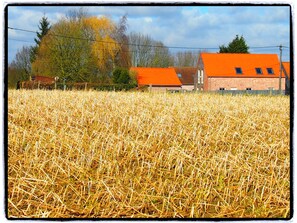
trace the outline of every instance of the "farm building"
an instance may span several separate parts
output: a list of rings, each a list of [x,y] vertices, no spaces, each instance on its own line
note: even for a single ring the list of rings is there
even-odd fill
[[[175,72],[174,68],[153,68],[137,67],[133,67],[129,70],[136,72],[137,78],[138,87],[148,86],[151,91],[157,91],[176,90],[180,90],[182,85],[181,81],[180,81]]]
[[[34,81],[44,83],[53,83],[55,82],[55,78],[54,77],[40,76],[36,75],[38,76],[32,76],[31,80]]]
[[[195,67],[174,67],[176,73],[178,77],[182,84],[182,89],[185,90],[189,91],[193,91],[195,87],[194,85],[197,81],[196,74],[197,76],[197,68]]]
[[[58,78],[43,76],[35,75],[37,76],[33,76],[27,81],[18,81],[17,84],[17,89],[52,89],[55,87],[54,85],[57,79]]]
[[[208,91],[225,90],[279,90],[280,63],[276,54],[240,54],[208,53],[202,53],[198,61],[198,86],[202,86],[202,90]],[[282,72],[281,85],[282,90],[285,90],[285,84],[286,80],[284,72]]]

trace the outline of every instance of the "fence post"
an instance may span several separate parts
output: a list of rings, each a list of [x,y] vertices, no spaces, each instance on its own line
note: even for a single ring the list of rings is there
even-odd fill
[[[54,86],[56,91],[57,87],[57,82],[59,78],[60,77],[56,76],[55,75],[54,82],[55,85]]]

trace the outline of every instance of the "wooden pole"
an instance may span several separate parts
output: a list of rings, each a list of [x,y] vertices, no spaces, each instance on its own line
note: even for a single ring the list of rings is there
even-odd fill
[[[279,94],[281,94],[282,90],[281,89],[281,85],[282,71],[282,45],[279,46],[280,54],[280,68],[279,83]]]

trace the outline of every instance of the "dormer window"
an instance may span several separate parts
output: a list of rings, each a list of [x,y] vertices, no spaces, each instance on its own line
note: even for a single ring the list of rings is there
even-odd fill
[[[267,73],[270,74],[274,74],[274,72],[272,68],[267,68]]]
[[[263,74],[262,69],[260,68],[255,68],[257,74]]]
[[[240,67],[237,67],[235,68],[236,74],[242,74],[242,69]]]

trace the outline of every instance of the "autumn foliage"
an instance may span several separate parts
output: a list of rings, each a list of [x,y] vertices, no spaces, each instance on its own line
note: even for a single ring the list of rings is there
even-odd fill
[[[34,75],[35,74],[40,74],[50,76],[57,76],[64,80],[77,82],[84,81],[106,81],[111,70],[116,56],[120,48],[118,43],[113,36],[116,29],[116,24],[106,17],[83,17],[78,19],[71,19],[63,18],[53,26],[46,36],[42,39],[35,62],[32,65]]]

